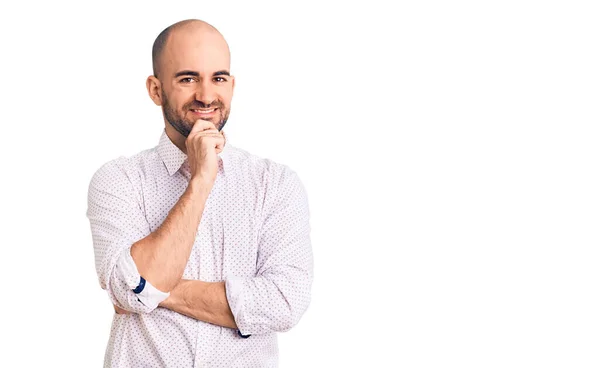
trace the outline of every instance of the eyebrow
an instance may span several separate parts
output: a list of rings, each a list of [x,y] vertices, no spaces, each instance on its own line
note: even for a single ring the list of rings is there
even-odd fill
[[[229,71],[225,70],[220,70],[222,71],[218,71],[214,73],[213,72],[213,77],[216,76],[223,75],[230,76],[230,75]]]
[[[194,71],[186,70],[182,70],[184,71],[180,71],[175,74],[175,78],[186,75],[198,77],[199,75],[199,73]]]
[[[176,73],[174,77],[189,76],[199,77],[199,73],[195,71],[188,70],[184,70]],[[225,70],[221,70],[214,73],[213,72],[213,77],[223,75],[230,76],[230,75],[229,71]]]

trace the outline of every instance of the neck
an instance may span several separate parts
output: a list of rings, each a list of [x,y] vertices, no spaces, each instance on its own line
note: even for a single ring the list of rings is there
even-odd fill
[[[184,153],[187,154],[186,146],[185,144],[186,138],[184,137],[178,132],[168,123],[165,124],[165,129],[166,133],[169,138],[173,143],[175,145]]]

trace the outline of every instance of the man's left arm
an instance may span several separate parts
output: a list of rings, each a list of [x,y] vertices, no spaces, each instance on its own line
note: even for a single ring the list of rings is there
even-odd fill
[[[238,329],[227,301],[225,287],[225,282],[207,282],[196,280],[190,280],[182,279],[171,292],[169,298],[160,303],[159,306],[202,321],[225,327]]]
[[[295,325],[308,307],[313,275],[313,260],[310,239],[309,210],[305,189],[296,174],[289,170],[269,174],[269,186],[265,200],[263,221],[259,239],[258,270],[255,277],[230,277],[221,282],[206,282],[195,280],[183,280],[171,291],[171,295],[159,305],[199,320],[230,328],[236,328],[244,335],[251,335],[287,331]]]

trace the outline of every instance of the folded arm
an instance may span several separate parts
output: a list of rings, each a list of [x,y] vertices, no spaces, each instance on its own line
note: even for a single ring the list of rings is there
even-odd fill
[[[226,281],[213,283],[194,280],[183,280],[173,289],[169,298],[162,302],[161,306],[200,320],[225,327],[236,328],[244,335],[248,335],[287,331],[297,323],[309,305],[313,263],[310,239],[309,213],[305,191],[295,173],[287,171],[271,178],[270,189],[267,193],[263,214],[262,228],[259,240],[257,272],[255,277],[227,277]]]
[[[237,327],[226,298],[225,287],[225,282],[207,282],[196,280],[181,280],[179,284],[173,289],[170,295],[167,299],[160,303],[161,307],[167,308],[184,315],[206,322],[225,327],[237,329]]]
[[[212,185],[208,185],[200,179],[192,178],[189,183],[187,188],[159,228],[148,236],[133,244],[131,248],[131,254],[142,276],[159,290],[171,291],[179,282],[183,274],[193,246],[206,201],[210,192]]]
[[[152,234],[138,199],[138,195],[121,161],[117,160],[106,164],[96,172],[89,186],[87,215],[90,221],[94,246],[97,273],[102,288],[107,290],[112,303],[121,310],[139,313],[148,313],[155,309],[159,303],[168,297],[170,292],[180,280],[187,263],[210,188],[199,181],[192,180],[161,226]],[[145,280],[146,284],[143,290],[138,290]]]

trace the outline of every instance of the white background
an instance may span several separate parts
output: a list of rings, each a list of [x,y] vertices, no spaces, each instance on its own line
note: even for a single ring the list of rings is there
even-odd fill
[[[237,79],[231,116],[226,128],[230,144],[285,164],[298,172],[309,194],[315,267],[312,304],[296,328],[280,336],[280,367],[600,367],[600,268],[599,263],[600,177],[599,172],[600,14],[593,1],[519,1],[297,2],[223,1],[103,2],[3,2],[0,9],[1,135],[0,197],[1,366],[101,367],[113,311],[96,278],[89,224],[85,214],[89,179],[104,162],[156,146],[163,124],[160,110],[147,97],[144,80],[151,72],[151,45],[161,29],[181,19],[201,18],[216,26],[228,40],[232,53],[232,71]]]

